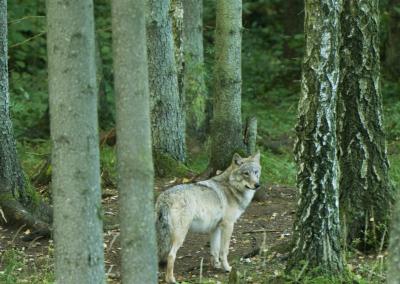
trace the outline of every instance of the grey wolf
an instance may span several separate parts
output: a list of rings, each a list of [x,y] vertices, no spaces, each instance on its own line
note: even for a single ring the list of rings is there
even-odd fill
[[[228,262],[229,244],[235,223],[249,205],[256,191],[259,187],[259,181],[261,172],[260,159],[260,152],[254,155],[243,159],[239,154],[234,154],[231,164],[224,172],[210,179],[191,184],[184,184],[175,186],[161,193],[156,202],[156,222],[159,262],[167,262],[166,279],[167,283],[176,283],[173,271],[177,251],[182,245],[188,232],[205,233],[210,234],[211,264],[216,268],[221,268],[221,264],[225,271],[230,271],[231,267]]]

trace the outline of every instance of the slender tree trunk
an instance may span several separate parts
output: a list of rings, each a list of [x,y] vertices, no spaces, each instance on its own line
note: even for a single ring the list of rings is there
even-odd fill
[[[226,1],[217,1],[216,5],[216,25],[215,48],[216,57],[215,74],[215,95],[213,105],[213,116],[211,126],[211,158],[210,165],[213,170],[224,170],[230,163],[233,153],[238,150],[243,148],[242,126],[241,115],[241,47],[242,17],[242,0],[228,0]]]
[[[99,162],[99,153],[95,55],[95,45],[93,7],[92,0],[71,1],[67,0],[47,0],[49,85],[52,150],[52,182],[54,211],[55,273],[57,283],[104,283],[103,243]]]
[[[147,21],[148,56],[149,68],[149,83],[151,103],[151,122],[153,147],[155,154],[167,154],[179,161],[185,161],[185,122],[179,94],[177,67],[175,57],[174,40],[172,30],[172,19],[170,11],[170,0],[148,0],[149,10]]]
[[[157,271],[158,265],[156,247],[153,193],[153,173],[150,121],[150,115],[146,45],[145,20],[145,0],[121,0],[112,2],[113,45],[114,55],[114,71],[117,114],[116,112],[117,136],[118,186],[120,194],[121,251],[122,259],[122,283],[157,283]]]
[[[338,197],[338,165],[336,143],[336,113],[337,91],[339,80],[339,47],[340,31],[339,14],[343,4],[340,0],[330,1],[324,1],[306,0],[305,5],[305,24],[306,46],[302,77],[302,92],[299,104],[299,111],[298,122],[296,127],[297,137],[295,148],[295,155],[298,166],[297,178],[299,191],[299,198],[293,237],[294,246],[288,264],[288,269],[301,268],[307,264],[307,269],[321,268],[324,273],[331,274],[339,274],[343,269],[343,261],[341,251]]]
[[[5,217],[0,216],[0,223],[14,224],[19,223],[26,224],[35,229],[46,230],[49,234],[48,222],[50,222],[50,212],[43,212],[42,220],[35,216],[41,210],[42,202],[33,202],[32,193],[28,193],[26,190],[23,173],[18,158],[15,139],[14,139],[12,122],[10,118],[9,108],[8,63],[7,30],[7,0],[0,0],[0,208]]]
[[[205,81],[204,59],[203,42],[203,0],[185,0],[183,3],[184,12],[183,17],[183,38],[185,63],[183,83],[184,87],[184,92],[186,100],[186,132],[189,136],[194,137],[200,140],[203,140],[205,135],[206,103],[206,99],[207,93]]]
[[[397,197],[396,206],[393,211],[392,226],[391,225],[389,252],[388,263],[387,284],[396,284],[400,283],[400,272],[399,274],[400,268],[400,194],[397,192]]]
[[[378,249],[382,238],[387,230],[393,195],[393,189],[388,178],[388,161],[382,114],[382,103],[380,87],[379,16],[379,0],[346,0],[344,4],[341,21],[342,45],[340,51],[342,73],[339,87],[338,108],[338,127],[339,161],[341,176],[339,181],[341,214],[344,222],[344,229],[348,243],[358,239],[362,241],[364,245],[368,245]]]
[[[7,0],[0,0],[0,81],[0,125],[1,129],[0,133],[1,137],[0,142],[0,169],[2,173],[0,175],[0,194],[11,194],[13,198],[22,199],[22,200],[26,199],[24,180],[21,168],[18,160],[15,141],[13,135],[13,129],[9,111],[9,99],[8,76],[8,68],[7,25]]]
[[[173,29],[174,45],[175,49],[174,50],[176,66],[177,66],[178,88],[182,103],[184,101],[183,92],[183,74],[185,61],[184,54],[184,37],[183,33],[184,25],[184,13],[182,0],[171,0],[172,25]]]
[[[171,0],[171,6],[172,22],[172,26],[174,42],[175,59],[177,70],[177,76],[179,96],[179,105],[181,112],[181,118],[183,122],[185,129],[183,130],[186,135],[186,118],[185,105],[186,103],[184,89],[184,72],[185,68],[184,47],[184,37],[183,33],[184,23],[184,19],[183,0]]]

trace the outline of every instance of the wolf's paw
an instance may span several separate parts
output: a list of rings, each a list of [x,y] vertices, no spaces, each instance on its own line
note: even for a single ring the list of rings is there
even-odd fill
[[[176,283],[175,277],[173,276],[168,276],[167,274],[166,278],[166,282],[170,284],[172,284]]]
[[[233,269],[232,268],[229,264],[225,264],[224,267],[225,272],[229,272]]]
[[[211,261],[212,267],[217,268],[215,269],[220,269],[222,266],[220,261],[218,260],[216,260],[212,258]]]

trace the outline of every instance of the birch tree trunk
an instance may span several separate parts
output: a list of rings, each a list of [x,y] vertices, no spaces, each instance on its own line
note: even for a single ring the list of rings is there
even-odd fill
[[[11,224],[26,224],[36,230],[45,230],[49,233],[48,223],[51,222],[50,217],[50,212],[43,212],[42,216],[34,216],[42,209],[42,205],[41,201],[34,203],[31,195],[26,190],[23,173],[18,158],[9,109],[10,101],[9,97],[8,66],[7,9],[7,0],[0,0],[0,208],[4,216],[0,216],[0,224],[4,223]]]
[[[148,49],[149,79],[152,135],[153,147],[155,154],[167,154],[179,161],[185,161],[185,122],[179,94],[177,67],[175,56],[174,40],[172,30],[171,4],[170,0],[148,0],[147,35]],[[158,163],[155,163],[156,168]]]
[[[242,21],[242,0],[228,0],[226,1],[217,1],[216,6],[216,23],[215,46],[216,59],[215,62],[215,96],[213,102],[213,116],[211,124],[211,156],[210,165],[213,170],[224,170],[230,163],[233,153],[239,149],[243,148],[241,112],[241,43]]]
[[[49,85],[52,150],[52,185],[54,210],[55,274],[57,283],[104,283],[103,242],[99,160],[96,78],[93,6],[92,0],[71,1],[67,0],[47,0]]]
[[[301,269],[307,264],[307,269],[320,268],[326,274],[339,274],[343,269],[343,261],[341,253],[338,195],[338,165],[336,143],[336,107],[339,78],[339,50],[340,28],[339,15],[343,2],[339,0],[329,1],[306,0],[305,5],[305,25],[306,47],[303,63],[302,84],[302,91],[299,106],[298,122],[296,127],[297,139],[295,147],[295,157],[298,165],[297,184],[299,191],[299,198],[297,212],[294,225],[293,245],[288,264],[288,270],[295,268]]]
[[[344,7],[341,18],[342,45],[340,51],[342,76],[340,82],[338,102],[338,127],[339,161],[341,176],[339,183],[341,214],[343,220],[345,233],[348,243],[358,239],[364,244],[379,249],[382,237],[387,231],[390,212],[393,201],[393,189],[388,178],[388,161],[382,114],[382,102],[380,86],[379,17],[379,0],[349,0],[344,2]]]
[[[120,208],[122,272],[122,283],[157,283],[157,270],[158,266],[156,246],[153,192],[153,169],[150,124],[150,112],[148,82],[148,77],[145,24],[145,0],[120,0],[112,3],[113,48],[114,54],[114,74],[116,97],[116,109],[117,153],[119,201]]]
[[[183,81],[186,104],[186,132],[189,136],[194,137],[200,140],[204,139],[205,134],[206,104],[206,99],[207,93],[205,81],[204,59],[203,40],[203,0],[185,0],[183,3],[184,12],[183,17],[183,37],[185,65],[184,72]]]

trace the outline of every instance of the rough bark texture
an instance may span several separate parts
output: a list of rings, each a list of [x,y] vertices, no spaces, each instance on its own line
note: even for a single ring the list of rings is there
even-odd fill
[[[212,170],[224,170],[230,163],[233,153],[239,149],[243,148],[241,112],[241,43],[242,21],[242,0],[228,0],[226,1],[217,1],[216,6],[216,24],[215,47],[216,58],[215,63],[215,95],[213,103],[213,116],[211,124],[211,159],[210,163]]]
[[[0,217],[0,223],[14,224],[18,223],[27,225],[35,229],[42,230],[46,229],[48,235],[49,231],[47,222],[50,222],[49,218],[51,213],[48,212],[48,208],[43,208],[41,201],[34,203],[31,194],[26,191],[23,173],[19,163],[16,148],[16,143],[13,134],[13,129],[12,122],[10,117],[9,108],[8,65],[7,30],[7,0],[0,0],[0,208],[5,217]],[[44,221],[38,218],[38,214],[45,219]]]
[[[153,192],[153,179],[154,173],[153,169],[150,124],[150,115],[146,45],[145,20],[145,0],[121,0],[112,2],[113,49],[114,53],[114,74],[116,97],[116,109],[117,153],[119,201],[120,209],[122,272],[122,283],[157,283],[157,270],[158,266],[156,246]]]
[[[52,150],[52,183],[54,211],[55,269],[56,283],[104,283],[104,267],[102,221],[99,161],[96,79],[93,7],[92,0],[71,1],[67,0],[47,0],[49,85]]]
[[[207,91],[205,81],[204,59],[203,40],[203,0],[185,0],[183,3],[184,12],[183,17],[183,36],[185,65],[184,72],[183,84],[186,101],[186,131],[189,136],[202,140],[205,136],[206,102]]]
[[[386,231],[393,198],[393,190],[388,177],[388,162],[382,115],[382,103],[380,87],[379,22],[379,0],[348,0],[344,2],[341,20],[342,46],[340,50],[341,64],[341,76],[338,101],[338,128],[339,162],[341,176],[339,181],[341,214],[343,221],[345,234],[349,243],[357,239],[362,241],[364,245],[368,245],[378,249],[383,235]]]
[[[23,175],[17,156],[15,140],[14,141],[12,124],[9,111],[9,99],[8,76],[8,63],[7,30],[7,0],[0,0],[0,172],[0,194],[12,194],[13,197],[17,199],[26,199]]]
[[[302,90],[299,107],[298,123],[296,127],[297,137],[295,148],[295,157],[298,165],[297,184],[299,191],[299,198],[297,212],[294,226],[293,247],[288,264],[288,268],[302,268],[307,264],[307,269],[320,268],[326,274],[339,274],[343,269],[343,261],[341,253],[338,194],[338,165],[336,143],[336,107],[339,78],[339,48],[340,30],[339,15],[342,5],[341,0],[327,1],[306,0],[305,5],[305,25],[306,45],[302,77]]]
[[[170,11],[170,0],[148,0],[147,34],[149,73],[149,80],[151,111],[151,122],[153,147],[154,151],[159,153],[168,154],[177,160],[181,161],[185,161],[185,124],[179,91],[177,69],[175,58],[174,40],[172,32],[172,19]]]
[[[392,224],[390,234],[390,239],[388,263],[387,284],[396,284],[400,283],[400,272],[399,274],[400,268],[400,194],[397,192],[397,199],[396,206],[393,211],[392,216],[393,216],[392,220]]]

